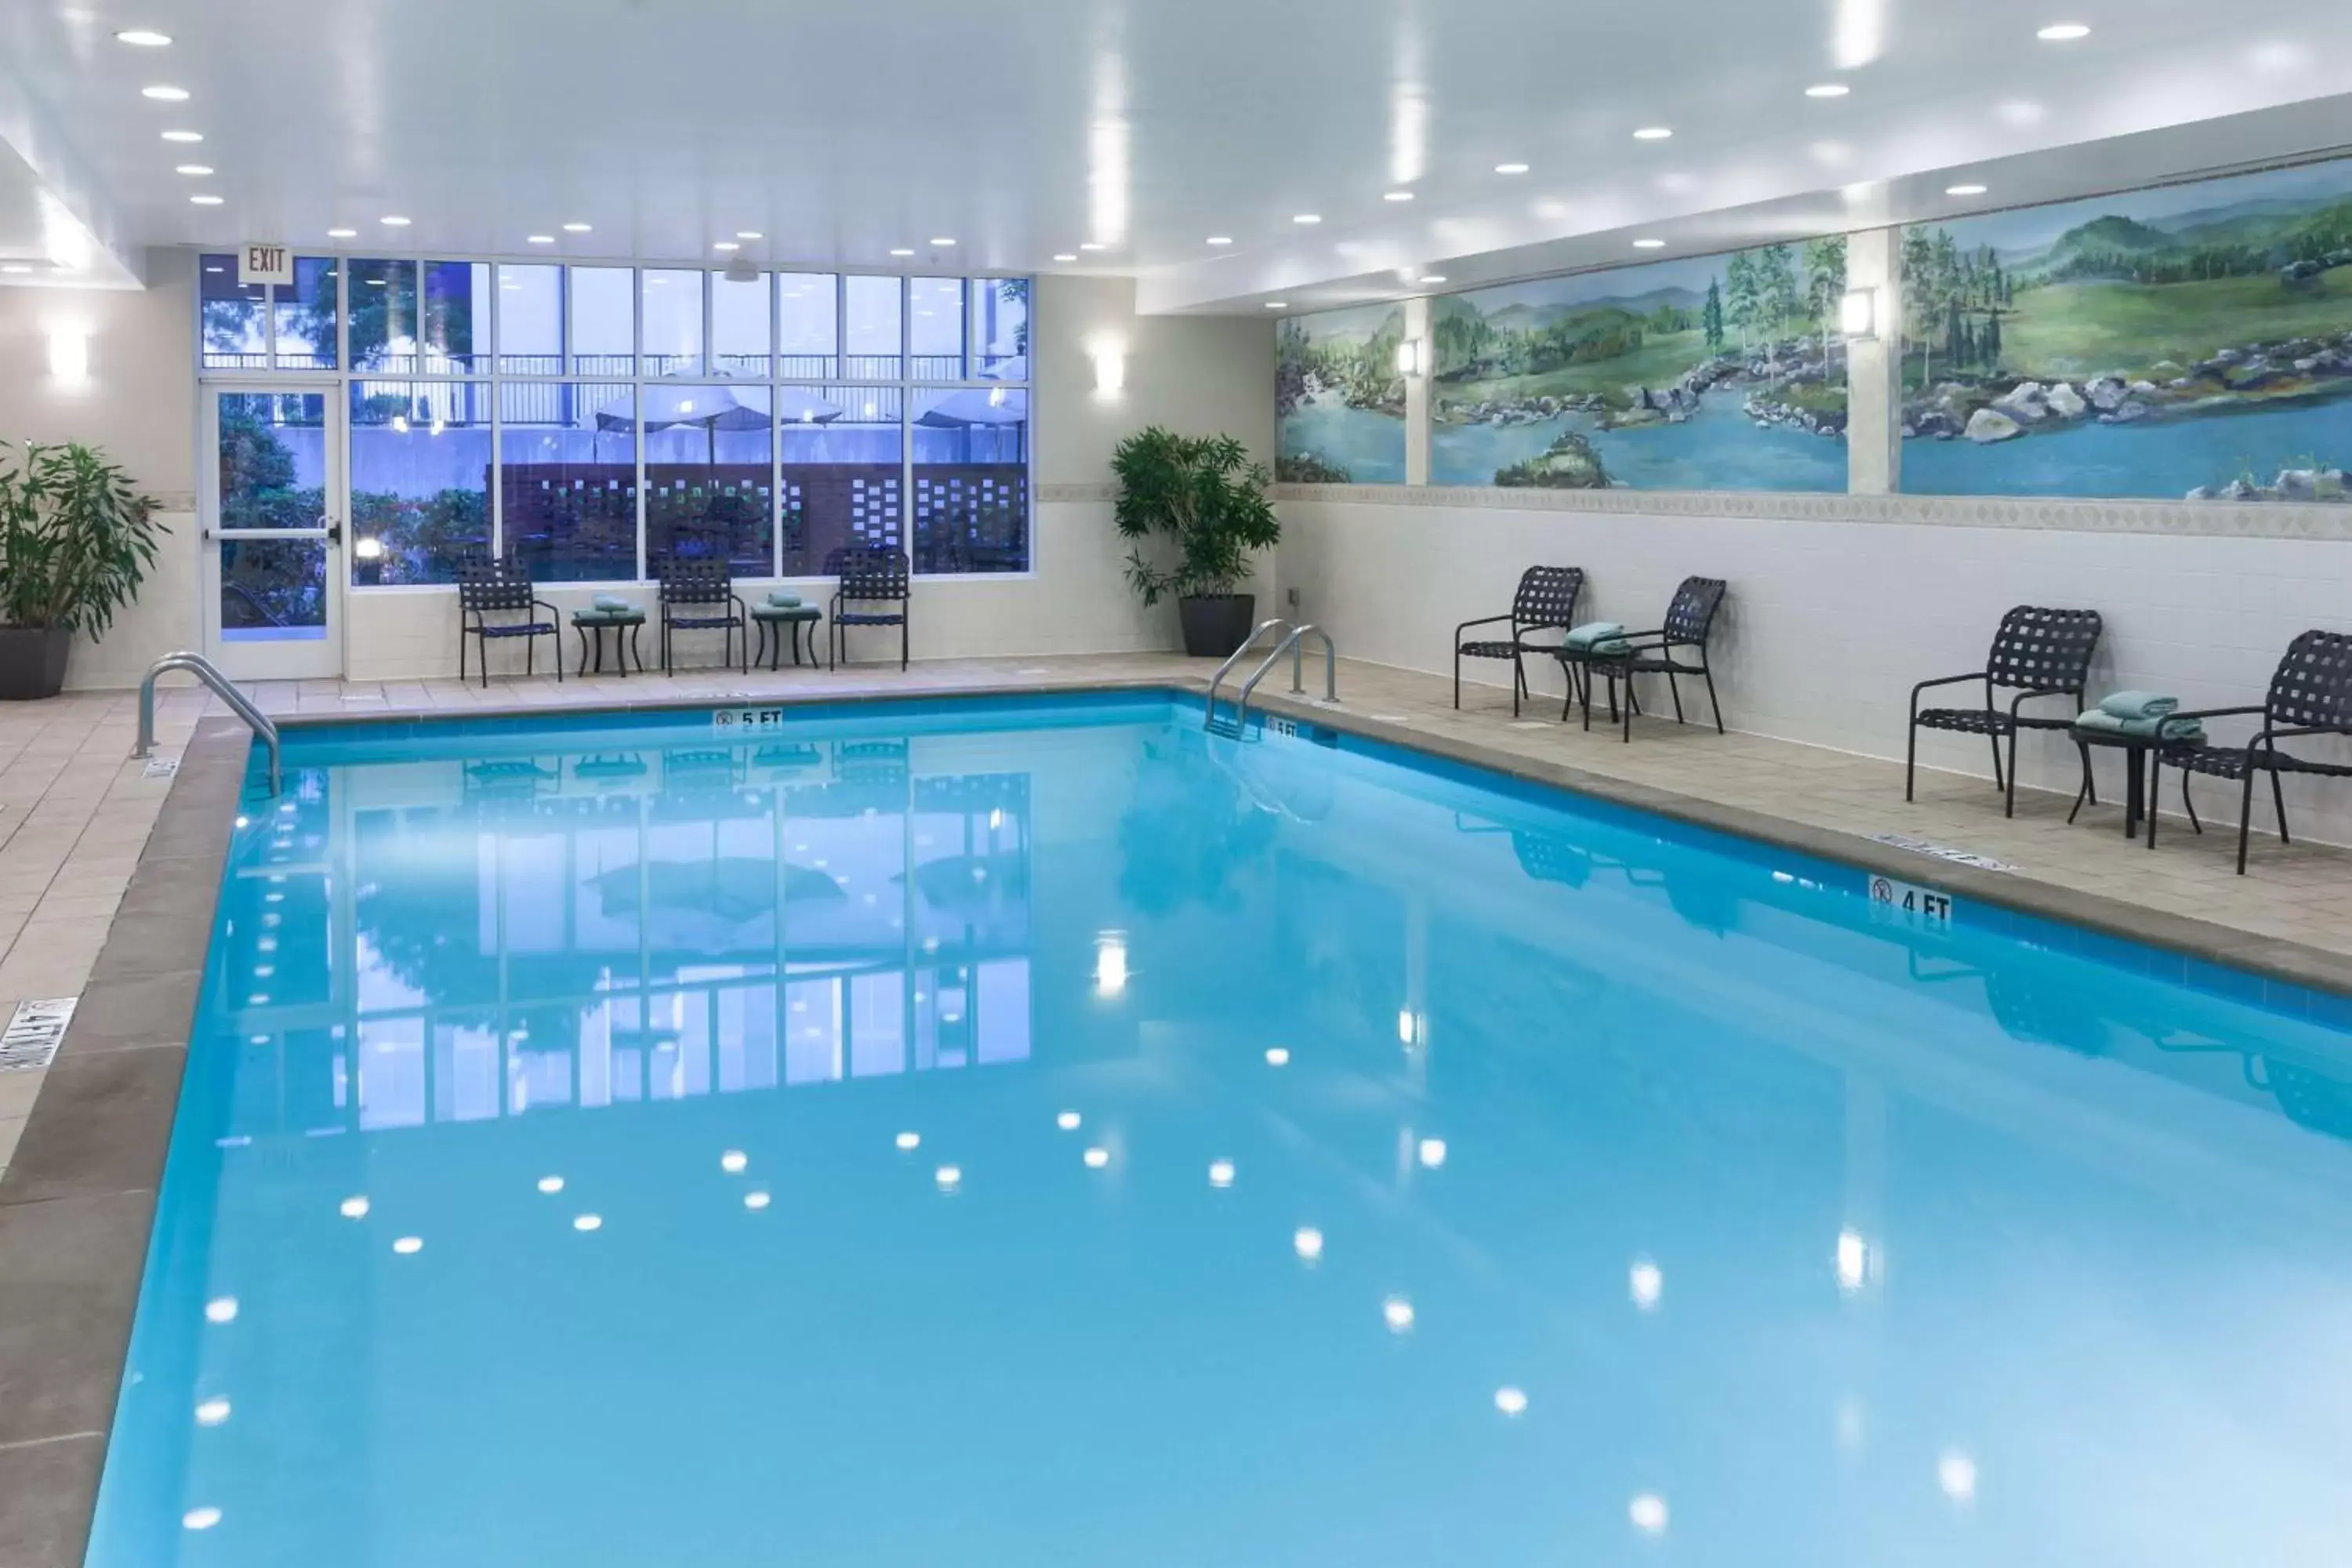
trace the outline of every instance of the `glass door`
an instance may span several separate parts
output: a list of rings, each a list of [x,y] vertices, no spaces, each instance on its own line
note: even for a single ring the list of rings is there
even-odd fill
[[[341,423],[332,391],[314,384],[301,387],[204,387],[204,447],[212,457],[201,468],[206,655],[236,679],[330,678],[342,673],[341,517],[345,483]]]

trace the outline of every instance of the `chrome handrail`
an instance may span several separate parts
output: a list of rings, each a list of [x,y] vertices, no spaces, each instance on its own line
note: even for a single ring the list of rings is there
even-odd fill
[[[1278,616],[1259,624],[1245,640],[1228,656],[1213,677],[1209,689],[1204,721],[1204,728],[1213,728],[1216,721],[1218,693],[1221,684],[1235,665],[1271,629],[1288,626],[1289,623]]]
[[[1293,692],[1303,694],[1303,641],[1311,635],[1321,638],[1327,657],[1327,704],[1336,704],[1336,648],[1328,634],[1314,624],[1296,625],[1239,689],[1235,723],[1245,727],[1250,700],[1256,686],[1286,652],[1293,656]]]
[[[210,661],[195,652],[183,650],[168,654],[156,661],[146,673],[140,689],[138,741],[131,754],[135,760],[149,757],[154,750],[154,691],[159,675],[176,670],[194,674],[248,725],[268,749],[269,793],[273,796],[282,792],[281,752],[278,727]]]

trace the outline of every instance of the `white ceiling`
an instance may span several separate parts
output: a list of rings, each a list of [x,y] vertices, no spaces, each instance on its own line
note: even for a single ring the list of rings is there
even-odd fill
[[[745,229],[756,260],[1139,273],[1149,310],[1253,309],[1274,293],[1300,303],[1395,291],[1401,270],[1442,268],[1456,283],[1624,258],[1635,232],[1696,249],[1803,226],[1949,210],[1941,190],[1963,170],[1996,187],[1974,205],[2109,189],[2116,178],[2268,159],[2352,141],[2352,6],[2336,0],[1685,0],[1676,6],[1519,0],[10,0],[0,7],[0,132],[100,248],[132,262],[143,246],[269,239],[326,248],[330,226],[360,230],[347,247],[686,259]],[[22,242],[25,193],[0,169],[0,258]],[[129,26],[172,33],[170,48],[133,49],[112,37]],[[2091,25],[2082,41],[2040,42],[2035,30],[2057,20]],[[526,243],[568,221],[593,226],[550,248]],[[156,82],[189,89],[184,104],[142,99]],[[166,145],[165,128],[201,130],[201,146]],[[1804,97],[1822,82],[1848,84],[1845,98]],[[1636,142],[1645,125],[1671,126],[1671,140]],[[1100,240],[1074,268],[1051,259]]]

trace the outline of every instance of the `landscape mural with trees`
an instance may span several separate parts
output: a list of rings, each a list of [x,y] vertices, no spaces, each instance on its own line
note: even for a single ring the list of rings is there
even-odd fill
[[[1843,491],[1845,488],[1846,365],[1834,329],[1846,276],[1846,237],[1832,236],[1718,255],[1582,273],[1441,298],[1433,301],[1432,480],[1440,483],[1514,486]]]
[[[2344,473],[2352,458],[2352,159],[1910,226],[1902,233],[1904,489],[1930,494],[2042,494],[2232,500],[2352,501]]]
[[[1276,405],[1278,434],[1276,478],[1294,483],[1403,483],[1405,479],[1405,388],[1396,364],[1397,349],[1403,337],[1403,311],[1400,305],[1381,304],[1287,317],[1277,326]]]

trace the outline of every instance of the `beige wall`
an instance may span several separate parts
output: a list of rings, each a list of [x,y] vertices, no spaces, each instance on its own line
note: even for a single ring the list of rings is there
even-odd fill
[[[194,377],[194,258],[187,252],[159,249],[149,256],[150,286],[143,290],[83,290],[23,287],[0,289],[0,439],[80,442],[101,448],[160,502],[158,520],[165,530],[157,563],[134,605],[118,621],[102,646],[78,639],[67,679],[76,688],[131,685],[152,658],[196,640],[195,402]],[[78,384],[62,382],[50,371],[50,333],[61,325],[88,332],[89,375]]]
[[[917,585],[914,655],[925,658],[1146,649],[1175,646],[1173,607],[1142,611],[1119,575],[1126,551],[1111,526],[1109,454],[1121,437],[1154,422],[1191,433],[1232,432],[1270,463],[1274,441],[1271,325],[1249,319],[1135,317],[1131,280],[1050,277],[1038,280],[1033,355],[1035,381],[1034,572],[1019,579],[924,580]],[[162,652],[199,644],[199,549],[194,507],[197,410],[193,367],[193,254],[156,251],[146,292],[103,293],[0,289],[0,435],[81,439],[105,447],[165,502],[163,555],[139,603],[100,647],[78,647],[68,682],[80,688],[126,687]],[[346,668],[354,678],[423,677],[456,671],[455,593],[406,590],[348,595]],[[88,321],[92,332],[88,384],[65,388],[48,375],[47,323],[54,318]],[[1097,394],[1093,351],[1114,342],[1125,350],[1125,389]],[[1275,590],[1270,559],[1256,584],[1269,613]],[[869,632],[856,647],[879,658],[887,638]],[[586,594],[551,593],[565,607]]]

